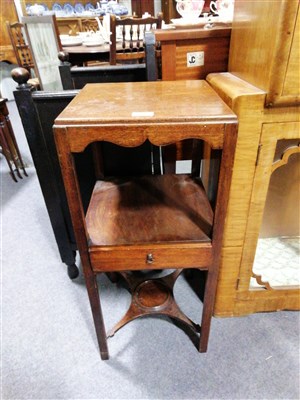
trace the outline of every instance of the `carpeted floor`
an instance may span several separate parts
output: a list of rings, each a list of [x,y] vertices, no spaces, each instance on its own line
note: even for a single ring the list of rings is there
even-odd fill
[[[199,354],[190,340],[182,331],[164,319],[152,318],[140,319],[130,323],[109,340],[110,360],[105,362],[100,360],[87,296],[82,276],[72,282],[67,276],[66,269],[60,259],[24,134],[19,121],[14,102],[9,102],[10,113],[21,151],[28,166],[28,177],[16,183],[10,178],[4,158],[0,155],[1,221],[1,269],[2,287],[1,310],[2,328],[1,333],[2,379],[1,388],[3,400],[56,399],[269,399],[299,399],[299,312],[282,312],[252,315],[241,318],[213,318],[208,353]],[[111,327],[126,310],[130,300],[128,293],[112,284],[104,275],[100,280],[102,305],[107,328]],[[175,295],[181,308],[193,319],[200,321],[201,303],[181,276],[176,283]]]

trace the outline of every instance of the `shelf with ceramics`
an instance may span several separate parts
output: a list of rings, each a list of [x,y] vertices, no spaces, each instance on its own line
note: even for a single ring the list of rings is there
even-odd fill
[[[62,3],[56,2],[52,4],[38,3],[30,4],[32,3],[26,3],[26,13],[29,15],[44,15],[55,14],[57,18],[64,18],[85,17],[85,18],[98,16],[102,16],[108,13],[113,14],[120,16],[128,15],[128,9],[125,5],[121,4],[116,1],[112,0],[109,1],[105,0],[101,0],[98,2],[89,2],[85,3],[77,2],[66,2]]]
[[[228,24],[232,22],[234,10],[234,0],[221,0],[211,1],[209,11],[205,6],[205,0],[176,0],[176,10],[180,17],[180,18],[171,19],[171,27],[179,28],[194,27],[199,27],[212,28],[215,24],[219,23]]]

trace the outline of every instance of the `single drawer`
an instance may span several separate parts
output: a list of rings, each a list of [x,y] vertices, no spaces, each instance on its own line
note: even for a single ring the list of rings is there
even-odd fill
[[[137,270],[173,268],[197,268],[208,269],[212,261],[211,243],[188,243],[178,244],[157,244],[126,246],[117,246],[111,247],[107,246],[90,248],[90,258],[95,272],[108,271]]]

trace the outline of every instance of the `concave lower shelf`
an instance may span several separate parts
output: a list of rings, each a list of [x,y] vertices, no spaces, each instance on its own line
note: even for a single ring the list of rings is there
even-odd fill
[[[109,255],[111,246],[119,246],[119,258],[114,257],[115,270],[134,269],[143,269],[147,264],[153,268],[167,267],[171,268],[192,266],[205,267],[201,263],[202,256],[197,257],[197,249],[207,247],[208,254],[211,247],[211,232],[213,221],[213,212],[209,202],[200,178],[194,178],[187,175],[168,174],[123,178],[115,178],[96,182],[86,216],[86,221],[89,238],[89,248],[91,257],[101,263],[101,270],[105,271],[111,266]],[[180,252],[180,265],[176,265]],[[187,250],[186,259],[181,258]]]

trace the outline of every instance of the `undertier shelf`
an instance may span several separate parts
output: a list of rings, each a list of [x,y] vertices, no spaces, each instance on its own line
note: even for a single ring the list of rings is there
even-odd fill
[[[210,239],[213,220],[213,212],[200,178],[195,178],[185,175],[165,174],[167,175],[154,175],[131,178],[116,178],[96,182],[86,216],[86,220],[90,243],[90,247],[101,246],[143,245],[149,243],[192,243],[196,242],[211,243]]]

